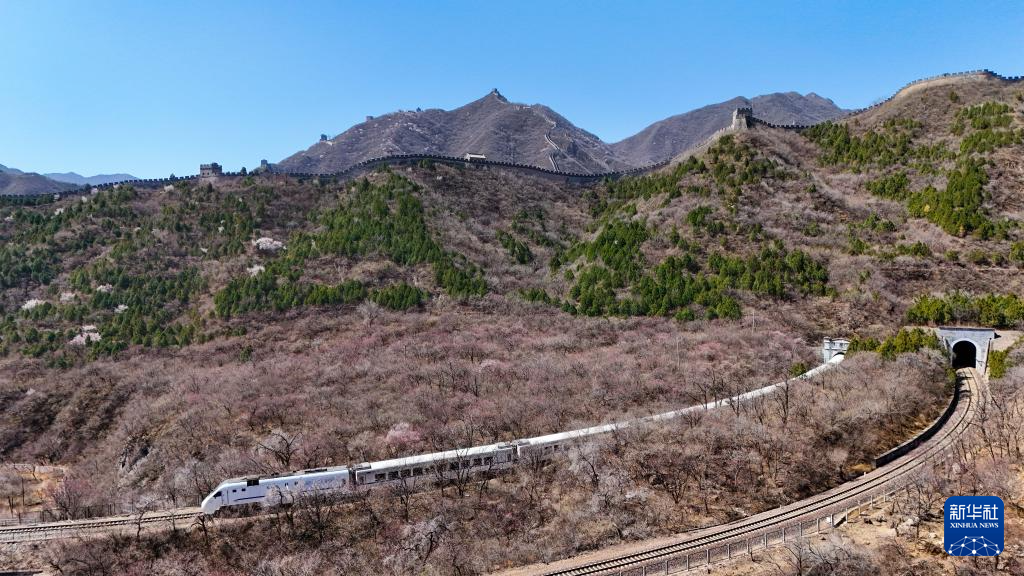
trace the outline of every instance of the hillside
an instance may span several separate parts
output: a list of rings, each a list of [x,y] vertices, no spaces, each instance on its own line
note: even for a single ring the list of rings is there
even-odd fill
[[[468,153],[481,153],[494,160],[510,161],[568,172],[598,173],[643,166],[669,159],[699,143],[718,130],[730,125],[733,109],[753,105],[757,114],[769,121],[781,124],[806,124],[837,117],[844,112],[830,101],[814,94],[778,93],[748,99],[740,97],[657,122],[636,135],[614,144],[606,144],[596,136],[579,128],[546,106],[511,103],[495,90],[483,98],[451,111],[435,109],[396,112],[368,120],[333,138],[322,140],[307,149],[281,161],[276,167],[284,172],[333,173],[370,158],[409,153],[423,153],[458,156]]]
[[[1024,231],[1020,228],[1024,145],[1024,86],[984,76],[914,86],[879,107],[801,132],[758,127],[725,135],[655,173],[579,187],[494,167],[418,163],[392,166],[355,181],[254,176],[152,189],[119,188],[87,197],[25,206],[0,202],[0,459],[11,462],[50,462],[69,466],[74,494],[57,494],[49,506],[101,504],[127,499],[191,504],[224,477],[347,463],[532,435],[700,402],[779,379],[816,362],[821,336],[852,336],[858,353],[819,386],[795,387],[793,398],[727,410],[668,428],[631,433],[570,455],[562,465],[521,470],[489,482],[462,484],[417,499],[401,492],[373,494],[342,507],[296,507],[266,520],[217,524],[215,531],[95,545],[140,571],[147,562],[192,562],[231,574],[300,563],[327,574],[386,566],[392,573],[472,574],[721,521],[802,497],[860,473],[872,458],[930,420],[944,403],[944,360],[926,334],[897,330],[908,324],[1024,325]],[[53,552],[57,565],[78,566],[92,549],[72,545]]]
[[[746,107],[752,108],[756,117],[774,124],[785,125],[808,125],[842,116],[845,112],[830,100],[813,93],[803,95],[793,92],[769,94],[752,98],[737,97],[727,101],[707,106],[656,122],[634,135],[610,146],[617,156],[634,165],[641,166],[669,159],[699,144],[718,130],[730,125],[734,109]]]

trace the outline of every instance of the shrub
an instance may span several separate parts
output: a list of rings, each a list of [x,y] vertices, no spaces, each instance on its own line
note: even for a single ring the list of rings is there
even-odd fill
[[[974,322],[984,326],[999,328],[1010,328],[1018,326],[1024,321],[1024,301],[1014,294],[989,294],[981,296],[972,296],[959,291],[937,297],[925,295],[918,297],[907,313],[907,320],[912,323],[944,324],[951,323]]]
[[[909,329],[900,329],[895,335],[891,336],[880,342],[872,338],[863,339],[858,337],[851,339],[847,353],[851,354],[860,351],[869,351],[878,353],[884,358],[890,360],[901,354],[916,352],[924,348],[929,348],[938,350],[942,349],[939,339],[932,331],[927,331],[919,328]]]
[[[1010,261],[1020,266],[1024,266],[1024,241],[1017,241],[1012,244],[1010,250],[1009,255]]]
[[[499,229],[496,234],[500,243],[516,263],[525,264],[532,262],[534,257],[529,247],[524,243],[518,240],[509,233]]]
[[[1012,119],[1012,108],[1007,104],[996,102],[987,102],[982,104],[962,109],[958,112],[952,127],[952,133],[959,135],[964,133],[966,125],[970,126],[973,131],[961,140],[960,151],[962,155],[968,155],[973,153],[982,154],[991,152],[998,148],[1019,144],[1024,140],[1024,131],[1016,131],[1011,127]]]
[[[714,208],[707,206],[700,206],[687,213],[686,217],[687,223],[692,227],[695,232],[705,234],[713,237],[723,233],[725,229],[724,223],[713,218]]]
[[[400,283],[372,291],[369,298],[374,302],[383,307],[398,311],[403,311],[421,305],[427,296],[426,292],[418,288],[412,286],[406,283]]]
[[[948,174],[947,187],[941,191],[930,186],[921,191],[910,195],[908,203],[909,212],[913,216],[927,219],[940,227],[949,234],[959,236],[972,234],[982,239],[987,239],[1000,234],[1005,235],[1005,226],[999,226],[987,218],[983,206],[985,199],[984,186],[988,181],[988,176],[980,162],[965,162],[960,169],[951,170]]]
[[[527,289],[519,290],[519,294],[522,299],[529,302],[542,302],[548,304],[558,304],[558,300],[549,295],[544,289],[538,288],[531,288]]]
[[[902,164],[907,164],[910,160],[931,161],[947,158],[949,154],[942,145],[930,146],[912,146],[912,134],[921,125],[912,119],[891,119],[886,121],[880,131],[870,130],[862,136],[851,135],[848,125],[829,121],[812,126],[804,131],[803,135],[821,147],[822,152],[819,158],[823,165],[839,165],[858,170],[871,166],[884,167]]]
[[[746,258],[724,255],[715,253],[709,256],[708,263],[710,269],[726,279],[731,287],[743,289],[770,295],[779,298],[785,295],[787,287],[795,288],[803,294],[823,295],[827,292],[828,272],[824,265],[816,261],[801,250],[787,251],[781,242],[775,241],[761,248],[759,252]]]
[[[1005,350],[999,351],[993,350],[989,352],[988,367],[991,378],[1001,378],[1005,376],[1008,369],[1011,367],[1009,361],[1009,350]]]
[[[886,199],[902,201],[907,199],[909,195],[909,180],[905,171],[900,171],[893,174],[870,181],[866,185],[867,189],[874,195]]]

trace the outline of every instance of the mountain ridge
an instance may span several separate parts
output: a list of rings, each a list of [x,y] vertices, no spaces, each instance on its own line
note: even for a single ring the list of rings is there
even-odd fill
[[[131,174],[122,173],[108,174],[99,174],[91,176],[83,176],[75,172],[65,172],[63,173],[46,173],[42,176],[61,182],[83,186],[88,185],[99,185],[130,180],[139,179]]]
[[[749,98],[738,96],[726,101],[706,106],[667,118],[651,124],[636,134],[611,145],[618,155],[634,164],[657,162],[671,158],[699,144],[718,130],[729,125],[733,111],[738,108],[752,108],[755,117],[776,124],[810,124],[838,118],[848,113],[829,100],[811,92],[805,95],[794,92],[778,92]]]
[[[281,161],[277,166],[283,170],[313,172],[337,172],[368,158],[407,153],[462,155],[468,153],[480,153],[490,158],[531,164],[563,171],[594,172],[612,171],[631,167],[615,158],[609,147],[596,136],[577,127],[549,107],[539,104],[529,105],[510,102],[495,89],[483,97],[449,111],[438,109],[393,112],[379,117],[371,117],[330,139],[322,139],[312,146]]]
[[[71,184],[57,181],[36,173],[25,172],[0,166],[0,196],[32,196],[65,192],[74,188]]]
[[[309,148],[289,156],[275,166],[284,171],[329,173],[342,170],[367,159],[391,155],[424,153],[459,156],[469,153],[484,154],[488,159],[533,165],[565,172],[600,173],[640,167],[669,159],[694,146],[731,122],[731,112],[738,107],[755,106],[766,120],[785,124],[810,123],[839,117],[847,112],[814,92],[803,95],[792,92],[767,94],[750,99],[739,97],[664,119],[619,142],[607,143],[594,134],[577,126],[546,105],[513,103],[495,89],[483,97],[450,111],[434,108],[424,110],[392,112],[355,125],[332,138],[324,138]]]
[[[102,185],[130,180],[138,179],[130,174],[100,174],[86,177],[74,172],[41,174],[33,172],[28,172],[0,164],[0,195],[37,195],[64,192],[79,186],[91,186]]]

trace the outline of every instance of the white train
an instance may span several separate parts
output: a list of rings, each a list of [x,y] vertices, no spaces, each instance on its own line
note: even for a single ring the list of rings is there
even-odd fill
[[[220,483],[201,503],[203,514],[212,515],[223,507],[256,504],[267,506],[291,503],[299,495],[323,492],[338,494],[403,483],[413,487],[478,474],[503,470],[524,462],[547,460],[557,453],[567,450],[571,445],[589,438],[642,423],[671,420],[693,411],[714,409],[768,394],[787,382],[780,382],[729,398],[638,419],[518,440],[354,465],[301,470],[288,473],[230,479]],[[833,367],[845,357],[840,353],[823,364],[793,379],[807,379]]]

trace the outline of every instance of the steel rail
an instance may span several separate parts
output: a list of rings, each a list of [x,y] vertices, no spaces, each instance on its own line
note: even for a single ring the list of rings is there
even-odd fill
[[[839,356],[797,377],[789,379],[701,405],[695,405],[673,411],[641,417],[632,420],[602,425],[534,438],[543,439],[564,434],[577,435],[581,439],[588,435],[602,433],[639,424],[671,420],[689,412],[721,408],[765,395],[786,383],[810,378],[835,366],[842,357]],[[85,530],[140,523],[138,514],[123,514],[115,516],[107,516],[75,520],[0,526],[0,543],[5,543],[13,540],[4,540],[5,535],[20,535],[20,541],[30,541],[33,534],[47,535],[52,532],[58,532],[70,530]],[[200,511],[200,508],[176,508],[178,509],[154,510],[144,517],[143,523],[153,523],[163,519],[177,519]],[[185,516],[173,516],[176,514],[184,514]]]
[[[552,572],[544,572],[545,576],[573,576],[587,574],[615,574],[667,558],[700,551],[749,539],[753,535],[781,530],[785,540],[787,527],[805,520],[810,514],[827,510],[834,510],[850,510],[854,499],[873,493],[914,471],[951,446],[970,422],[974,409],[972,398],[978,394],[978,385],[972,370],[962,370],[961,374],[968,390],[958,389],[956,393],[963,396],[954,416],[942,429],[941,433],[901,458],[852,482],[781,508],[761,513],[733,523],[690,531],[692,538],[637,553]],[[0,527],[0,543],[5,544],[61,538],[76,534],[102,531],[118,527],[147,527],[164,522],[170,523],[196,518],[201,511],[197,508],[185,508],[145,514],[5,527]],[[645,567],[640,574],[648,574]]]
[[[833,526],[836,513],[842,510],[844,520],[849,512],[864,505],[864,498],[871,496],[866,502],[873,502],[885,488],[891,488],[899,480],[903,480],[952,446],[971,423],[980,389],[973,369],[964,369],[958,372],[967,389],[958,388],[955,393],[961,396],[954,423],[952,418],[943,427],[940,434],[900,458],[857,479],[815,496],[731,523],[684,533],[693,535],[686,539],[635,553],[553,571],[537,571],[545,576],[607,575],[633,573],[644,575],[677,573],[681,570],[669,571],[669,561],[686,555],[685,567],[681,571],[712,564],[711,550],[726,547],[728,556],[732,557],[732,544],[746,543],[748,551],[752,537],[762,537],[763,547],[768,547],[768,534],[781,532],[784,543],[788,528],[798,525],[803,534],[803,522],[810,520],[820,525],[820,519],[827,518]],[[703,561],[690,567],[690,554],[704,552]]]
[[[77,520],[6,527],[0,528],[0,544],[6,544],[60,538],[76,533],[97,531],[123,526],[148,526],[159,523],[193,519],[199,516],[200,512],[199,508],[187,508],[167,511],[158,511],[141,515],[129,515],[121,517],[109,517],[87,520]]]

